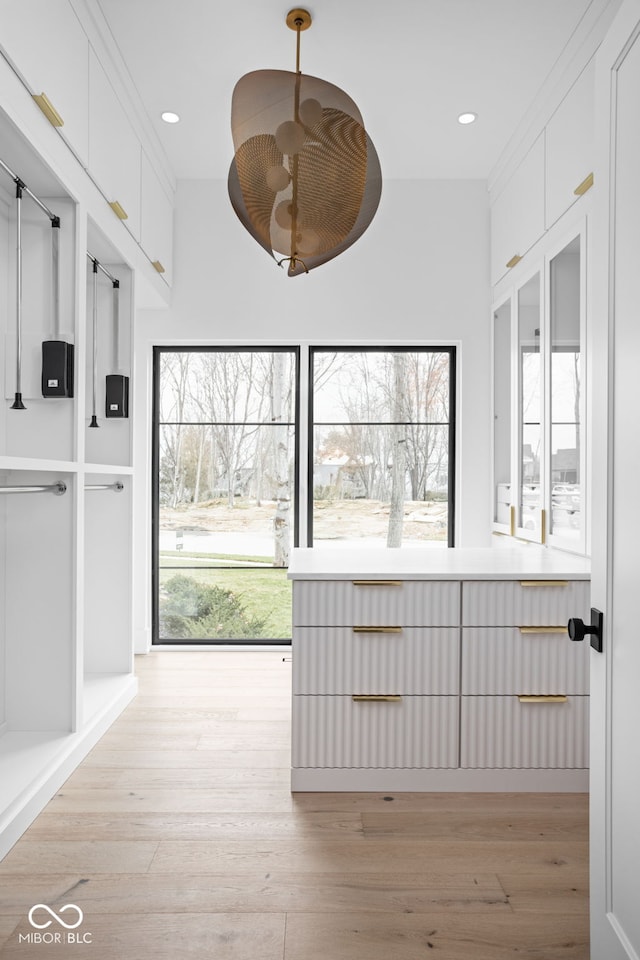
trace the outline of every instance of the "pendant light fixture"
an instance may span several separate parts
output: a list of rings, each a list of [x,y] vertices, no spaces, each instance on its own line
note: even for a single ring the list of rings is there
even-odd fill
[[[378,157],[356,104],[343,90],[324,80],[300,73],[300,35],[313,22],[308,11],[295,8],[286,17],[287,26],[296,32],[296,71],[258,70],[241,77],[233,91],[231,121],[235,154],[230,169],[228,185],[232,207],[249,233],[280,265],[287,264],[289,277],[305,273],[343,252],[360,237],[374,218],[381,194],[381,172]]]

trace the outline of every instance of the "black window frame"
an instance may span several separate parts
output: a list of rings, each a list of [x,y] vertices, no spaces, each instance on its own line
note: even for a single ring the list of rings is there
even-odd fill
[[[152,564],[152,645],[195,645],[210,646],[230,644],[259,646],[274,645],[290,646],[291,638],[249,638],[233,642],[222,638],[164,639],[159,638],[159,569],[160,493],[160,357],[166,353],[288,353],[294,356],[294,483],[293,524],[293,540],[294,548],[299,545],[299,515],[300,411],[300,359],[301,349],[299,345],[239,345],[227,344],[205,345],[153,345],[152,364],[153,391],[152,398],[152,520],[151,528],[152,544],[151,554]],[[234,563],[234,569],[254,569],[250,566],[243,567]]]
[[[314,428],[316,424],[314,417],[315,392],[314,387],[314,356],[318,353],[434,353],[449,354],[449,364],[448,477],[447,491],[448,495],[448,529],[447,548],[455,547],[455,522],[456,506],[455,499],[456,481],[456,407],[457,391],[456,362],[457,348],[453,345],[446,346],[432,345],[365,345],[361,344],[347,345],[309,345],[308,364],[308,378],[309,390],[308,401],[307,486],[307,547],[313,547],[313,526],[314,486],[313,481],[314,469]],[[393,425],[392,420],[384,424]]]

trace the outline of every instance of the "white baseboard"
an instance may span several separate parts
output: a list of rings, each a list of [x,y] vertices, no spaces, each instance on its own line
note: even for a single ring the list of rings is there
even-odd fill
[[[294,768],[291,774],[291,792],[382,792],[390,794],[394,792],[588,792],[589,770],[538,770],[534,769],[518,770],[497,769],[493,770],[443,769],[420,770],[416,769],[326,769]]]

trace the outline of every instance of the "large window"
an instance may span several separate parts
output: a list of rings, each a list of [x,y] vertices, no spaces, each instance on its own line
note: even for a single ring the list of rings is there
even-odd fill
[[[310,353],[311,411],[310,476],[309,543],[340,546],[350,542],[393,547],[408,546],[454,545],[454,514],[453,505],[455,348],[426,349],[316,348]]]
[[[291,635],[291,586],[286,574],[292,546],[368,544],[395,547],[453,546],[455,348],[309,348],[309,386],[300,395],[298,348],[154,348],[154,643],[242,643],[289,642]],[[299,532],[297,487],[307,466],[307,526]],[[310,429],[299,430],[301,408]]]
[[[291,548],[296,541],[297,516],[295,486],[298,351],[291,349],[237,349],[233,350],[156,348],[155,353],[155,563],[155,642],[243,642],[288,641],[291,636],[291,588],[286,576]]]

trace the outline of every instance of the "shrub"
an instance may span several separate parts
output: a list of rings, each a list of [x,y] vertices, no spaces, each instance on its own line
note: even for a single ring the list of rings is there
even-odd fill
[[[268,619],[248,615],[240,598],[231,591],[215,586],[209,586],[183,575],[176,575],[165,583],[161,631],[164,636],[177,639],[235,639],[261,637]]]

